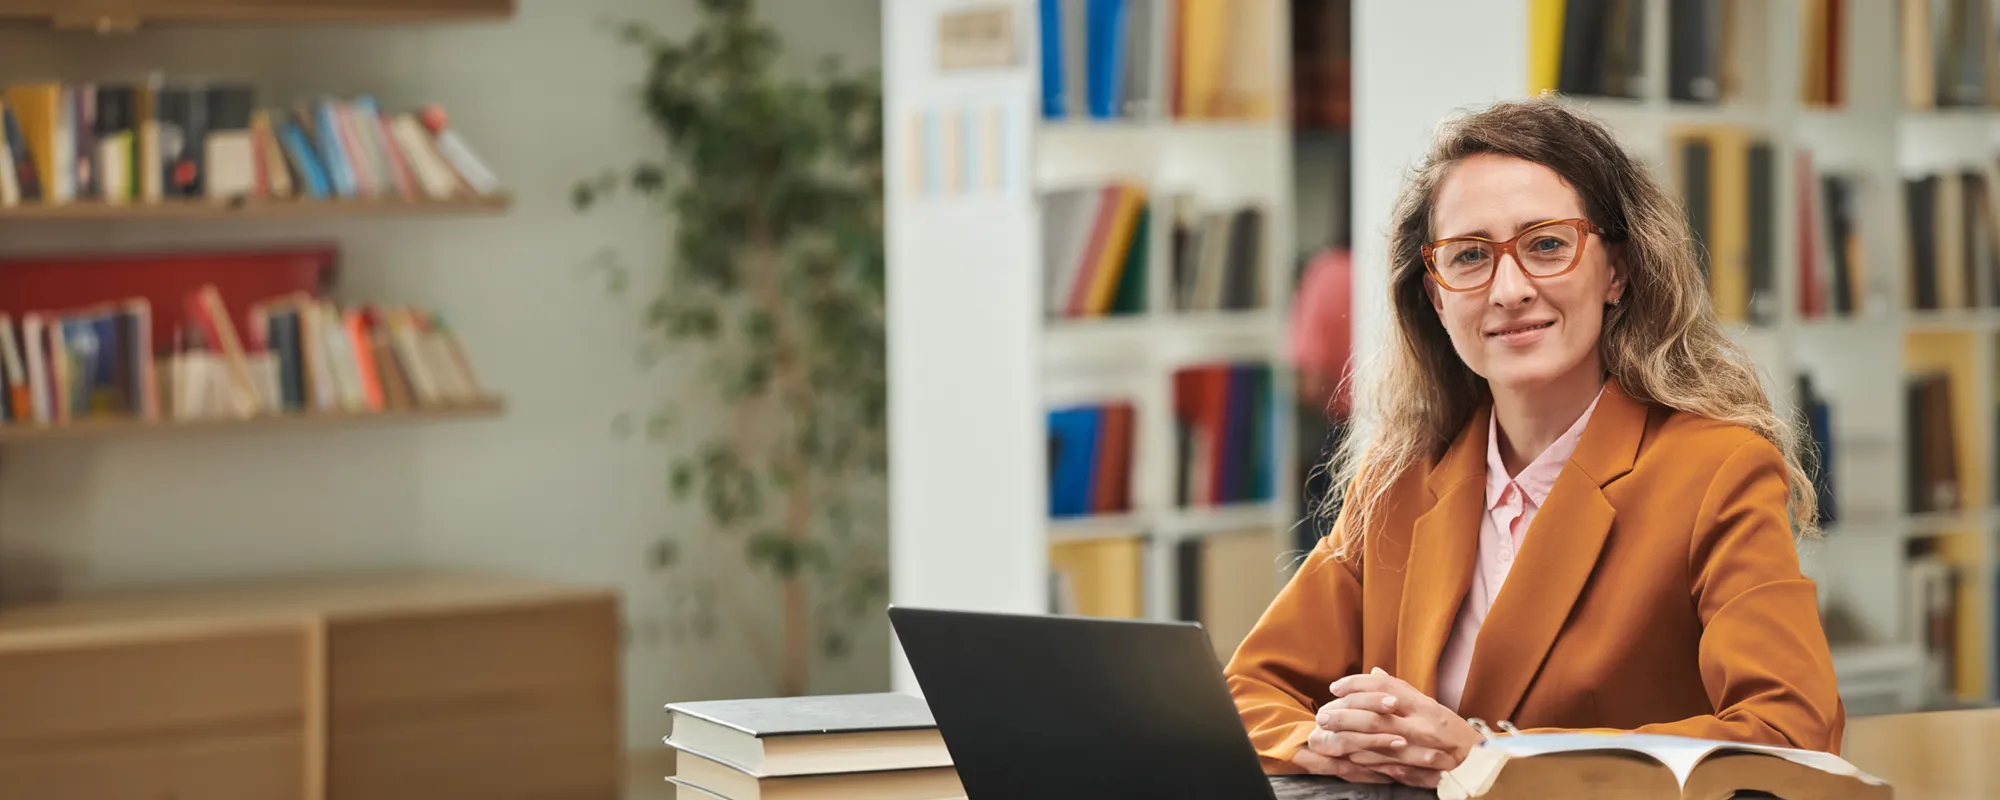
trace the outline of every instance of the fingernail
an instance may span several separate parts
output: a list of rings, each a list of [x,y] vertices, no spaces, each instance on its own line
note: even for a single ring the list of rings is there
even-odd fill
[[[1379,667],[1375,667],[1371,672],[1371,674],[1378,675],[1385,675],[1387,674],[1384,670]]]
[[[1404,740],[1399,738],[1392,741],[1392,747],[1401,748],[1407,746],[1407,742]]]
[[[1384,698],[1383,705],[1387,708],[1394,708],[1397,704],[1397,699],[1392,696]]]

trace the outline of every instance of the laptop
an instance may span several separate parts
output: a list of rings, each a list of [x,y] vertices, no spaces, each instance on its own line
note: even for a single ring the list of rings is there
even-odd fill
[[[1199,624],[892,607],[887,612],[970,800],[1232,798],[1271,800],[1276,796],[1234,705],[1207,634]]]

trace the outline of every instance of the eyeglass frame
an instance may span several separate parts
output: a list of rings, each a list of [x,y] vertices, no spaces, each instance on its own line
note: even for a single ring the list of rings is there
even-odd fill
[[[1459,292],[1479,291],[1490,286],[1499,273],[1498,263],[1501,256],[1511,257],[1524,274],[1539,279],[1556,278],[1573,271],[1582,261],[1586,244],[1590,235],[1606,236],[1610,232],[1586,218],[1566,218],[1546,221],[1529,226],[1503,242],[1476,236],[1462,236],[1445,238],[1421,245],[1421,254],[1426,270],[1437,285],[1446,291]],[[1521,238],[1536,231],[1556,225],[1570,225],[1582,235],[1577,244],[1577,251],[1568,266],[1552,274],[1540,275],[1526,272],[1515,246]],[[1496,248],[1495,267],[1484,281],[1475,286],[1458,289],[1446,282],[1435,265],[1435,252],[1447,244],[1464,241],[1475,241],[1492,245]]]

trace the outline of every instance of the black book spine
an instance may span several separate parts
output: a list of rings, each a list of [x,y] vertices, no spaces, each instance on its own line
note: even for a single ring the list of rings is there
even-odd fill
[[[1774,145],[1768,141],[1755,141],[1748,149],[1748,197],[1750,213],[1748,229],[1749,259],[1749,317],[1753,324],[1767,325],[1776,323],[1781,304],[1776,285],[1776,170]]]

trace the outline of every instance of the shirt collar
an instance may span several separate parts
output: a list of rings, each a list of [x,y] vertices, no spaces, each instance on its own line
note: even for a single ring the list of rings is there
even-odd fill
[[[1486,502],[1489,509],[1496,506],[1510,482],[1519,486],[1537,508],[1544,503],[1563,467],[1575,450],[1583,432],[1604,391],[1600,387],[1600,392],[1571,426],[1517,475],[1510,479],[1498,449],[1497,414],[1489,414],[1489,429],[1487,433],[1488,488]]]

